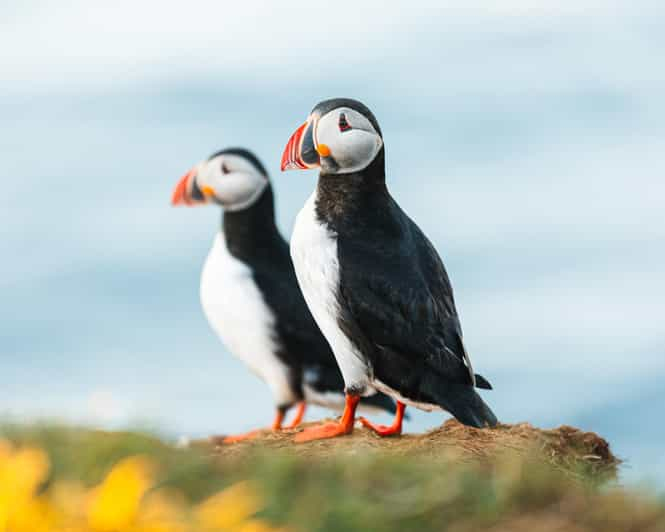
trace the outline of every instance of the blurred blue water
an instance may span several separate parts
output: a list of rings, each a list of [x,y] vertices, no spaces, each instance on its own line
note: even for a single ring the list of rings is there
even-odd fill
[[[663,318],[665,242],[665,163],[664,72],[654,70],[649,52],[661,40],[646,17],[630,20],[619,47],[616,34],[594,30],[587,19],[522,26],[511,19],[491,30],[479,23],[436,31],[447,23],[441,16],[422,21],[409,33],[383,42],[384,56],[368,44],[368,58],[338,50],[326,66],[316,65],[309,73],[292,57],[269,68],[253,68],[251,60],[228,75],[222,70],[190,72],[179,64],[152,76],[122,75],[119,83],[82,82],[41,84],[14,78],[0,91],[0,145],[4,191],[0,198],[0,412],[19,419],[49,417],[112,426],[146,422],[172,435],[239,431],[267,422],[272,414],[269,392],[224,350],[206,324],[198,304],[198,274],[220,219],[216,208],[171,209],[170,191],[184,170],[222,146],[241,145],[253,149],[270,169],[277,196],[280,228],[289,235],[295,215],[316,182],[313,173],[279,174],[278,165],[284,142],[318,100],[343,94],[364,100],[379,118],[386,141],[389,185],[395,197],[434,241],[449,268],[474,366],[491,380],[496,390],[485,395],[502,419],[548,426],[566,423],[601,432],[630,463],[624,478],[665,480],[665,462],[661,448],[665,333]],[[422,430],[442,422],[442,415],[415,413],[409,429]]]

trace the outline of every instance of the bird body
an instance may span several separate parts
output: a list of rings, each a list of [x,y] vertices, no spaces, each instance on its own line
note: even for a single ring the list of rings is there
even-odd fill
[[[293,382],[296,378],[293,367],[276,355],[279,351],[275,328],[275,315],[266,303],[252,275],[251,269],[228,251],[223,231],[216,236],[207,258],[201,275],[200,294],[201,304],[209,324],[232,354],[246,364],[250,370],[266,382],[279,408],[291,406],[301,398]]]
[[[313,315],[332,348],[345,380],[347,393],[354,397],[380,390],[402,403],[426,410],[444,409],[466,424],[477,427],[496,425],[497,419],[477,393],[475,387],[492,388],[482,376],[475,375],[465,348],[451,284],[441,259],[429,240],[392,198],[385,183],[384,147],[378,123],[369,110],[357,101],[336,98],[317,105],[305,124],[294,135],[284,151],[282,169],[320,167],[321,171],[316,189],[297,217],[291,244],[291,253],[301,289]],[[340,434],[333,429],[318,436],[329,437]],[[384,431],[390,435],[397,425]]]
[[[210,325],[233,355],[245,363],[250,370],[266,382],[274,398],[277,414],[273,427],[279,429],[285,412],[296,404],[305,402],[337,410],[344,406],[344,382],[330,347],[312,317],[299,288],[287,243],[281,235],[275,223],[273,191],[263,167],[253,155],[245,150],[227,149],[216,154],[190,171],[179,183],[174,194],[174,203],[194,205],[213,202],[222,206],[223,217],[220,230],[214,240],[201,274],[200,295],[202,307]],[[382,393],[376,393],[362,401],[365,407],[395,412],[395,403]],[[303,409],[295,418],[299,422]]]

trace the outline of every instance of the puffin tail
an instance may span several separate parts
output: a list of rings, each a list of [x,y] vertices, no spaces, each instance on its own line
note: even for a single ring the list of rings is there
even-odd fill
[[[467,385],[457,385],[455,386],[445,386],[436,388],[435,396],[439,405],[445,410],[452,414],[457,420],[465,425],[471,426],[476,428],[495,427],[498,422],[497,418],[490,408],[473,388]]]
[[[490,427],[495,427],[498,423],[497,417],[489,407],[475,391],[471,390],[467,397],[463,397],[457,398],[453,401],[454,405],[453,409],[449,410],[457,420],[466,425],[478,428]]]
[[[476,387],[480,389],[492,390],[493,388],[490,382],[481,375],[479,374],[475,374]]]

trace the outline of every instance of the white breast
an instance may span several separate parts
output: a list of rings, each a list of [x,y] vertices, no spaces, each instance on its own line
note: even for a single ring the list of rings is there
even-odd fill
[[[346,387],[361,390],[371,393],[370,382],[370,370],[360,353],[338,326],[337,318],[339,314],[337,295],[339,284],[339,265],[337,253],[337,237],[317,220],[315,210],[316,190],[307,201],[297,217],[291,241],[290,250],[299,284],[307,304],[314,318],[332,349],[343,376]]]
[[[210,325],[233,355],[240,359],[257,375],[267,383],[278,405],[292,404],[296,399],[289,383],[289,368],[275,356],[277,346],[274,340],[274,330],[275,318],[255,283],[250,270],[246,265],[231,255],[228,251],[223,234],[219,233],[215,239],[204,266],[201,277],[200,296],[203,309]]]

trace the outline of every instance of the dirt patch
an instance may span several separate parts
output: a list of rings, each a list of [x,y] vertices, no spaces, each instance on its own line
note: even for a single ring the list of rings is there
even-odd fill
[[[371,452],[399,455],[452,459],[456,461],[481,462],[492,462],[497,458],[511,453],[541,461],[573,475],[588,473],[605,477],[615,477],[620,461],[611,452],[607,441],[596,434],[568,426],[545,430],[534,427],[527,423],[513,424],[502,424],[492,429],[477,429],[465,426],[451,418],[438,428],[422,434],[409,434],[394,438],[382,438],[363,428],[355,428],[353,435],[298,444],[293,443],[293,436],[303,428],[275,433],[265,432],[255,439],[232,444],[222,444],[222,437],[214,437],[197,445],[211,446],[214,453],[222,457],[238,457],[250,451],[259,449],[280,450],[302,456],[323,458],[342,453],[350,455]]]

